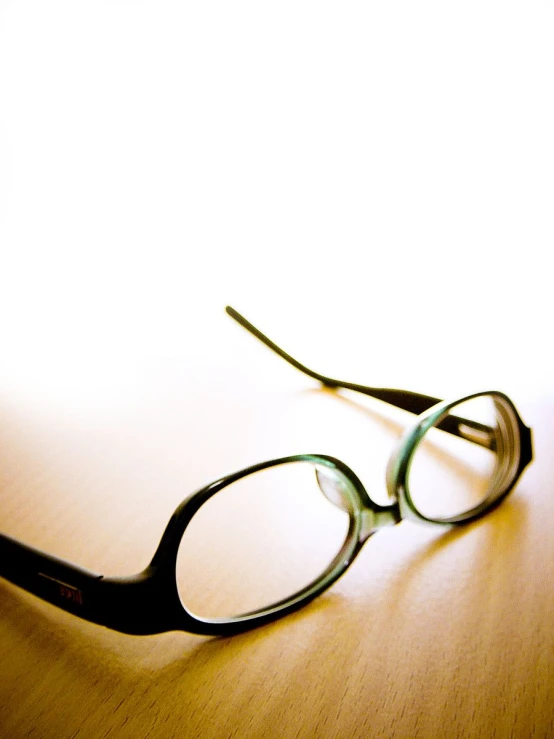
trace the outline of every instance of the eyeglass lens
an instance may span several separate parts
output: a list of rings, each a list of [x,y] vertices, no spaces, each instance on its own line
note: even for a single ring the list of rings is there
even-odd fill
[[[494,500],[501,491],[510,482],[509,477],[519,461],[518,431],[509,409],[493,395],[484,395],[460,403],[450,410],[450,414],[484,426],[484,430],[479,430],[479,425],[459,425],[465,438],[458,437],[434,427],[428,430],[414,452],[408,474],[409,493],[413,504],[420,514],[430,519],[438,521],[461,515],[478,507],[488,499]],[[468,443],[469,439],[478,443]]]
[[[313,463],[300,461],[267,468],[236,481],[213,495],[196,513],[184,532],[177,559],[177,580],[180,597],[185,608],[199,618],[229,618],[253,612],[262,611],[276,603],[292,597],[323,574],[340,551],[347,538],[349,529],[349,515],[340,499],[341,486],[348,484],[339,472],[331,468],[322,469]]]

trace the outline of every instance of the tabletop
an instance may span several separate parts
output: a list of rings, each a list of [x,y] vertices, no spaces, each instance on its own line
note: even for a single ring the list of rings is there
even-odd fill
[[[550,736],[554,727],[551,686],[554,645],[551,622],[554,594],[549,582],[554,556],[550,525],[552,514],[551,478],[552,401],[519,387],[516,401],[525,422],[534,428],[535,460],[509,498],[488,516],[461,528],[428,527],[405,521],[370,538],[349,571],[328,591],[302,610],[266,626],[232,637],[202,637],[179,632],[150,636],[128,636],[88,623],[2,581],[0,635],[2,645],[1,720],[5,736],[323,736]],[[384,475],[388,454],[411,415],[373,399],[327,390],[289,367],[222,314],[204,323],[217,345],[236,343],[235,355],[198,359],[199,347],[189,346],[189,357],[110,361],[109,368],[82,363],[5,382],[2,404],[2,532],[103,575],[131,575],[146,565],[173,510],[184,497],[222,475],[263,460],[288,454],[323,453],[339,457],[355,470],[376,501],[385,493]],[[317,328],[310,339],[290,336],[319,362],[331,345],[320,346]],[[361,370],[340,354],[348,377],[360,379]],[[233,576],[223,586],[233,592]]]

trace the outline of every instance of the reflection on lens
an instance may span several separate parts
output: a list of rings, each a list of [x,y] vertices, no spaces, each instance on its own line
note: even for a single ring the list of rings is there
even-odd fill
[[[290,598],[322,575],[340,551],[346,540],[349,528],[349,513],[327,496],[318,483],[317,468],[312,462],[298,461],[268,468],[236,481],[215,494],[199,509],[185,530],[177,558],[177,581],[181,600],[188,611],[201,618],[228,618],[264,610],[281,601]],[[333,475],[337,476],[339,488],[345,486],[345,478],[336,470],[325,468],[326,490]]]
[[[408,476],[409,494],[414,506],[422,516],[438,521],[452,518],[473,510],[488,500],[493,501],[508,484],[519,459],[519,448],[517,432],[514,428],[513,413],[498,399],[490,395],[483,395],[458,404],[450,410],[449,415],[457,418],[457,427],[464,436],[458,437],[436,427],[430,428],[415,450],[411,463]]]

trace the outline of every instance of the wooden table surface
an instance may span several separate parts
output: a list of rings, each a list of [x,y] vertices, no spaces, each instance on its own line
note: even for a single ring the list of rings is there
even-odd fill
[[[482,520],[454,531],[404,522],[371,538],[350,570],[330,591],[302,610],[271,625],[231,638],[205,638],[177,632],[147,637],[127,636],[84,622],[1,581],[1,721],[3,736],[75,737],[203,736],[550,737],[554,731],[553,671],[554,655],[552,570],[554,566],[552,473],[552,401],[518,387],[515,402],[535,435],[536,459],[506,503]],[[233,355],[199,357],[203,348],[192,340],[187,357],[113,361],[106,366],[74,364],[45,376],[44,369],[5,383],[2,398],[1,520],[4,533],[103,574],[131,574],[147,564],[171,512],[184,496],[222,474],[261,460],[291,453],[330,453],[347,461],[377,498],[383,493],[385,460],[409,414],[394,412],[378,401],[325,391],[286,365],[220,312],[204,324],[217,346],[236,349]],[[303,346],[319,365],[332,344],[320,344],[321,326],[308,338],[298,331],[289,343]],[[329,356],[327,364],[344,364],[347,377],[362,379],[362,369],[345,359],[346,341],[339,336],[340,358]],[[272,319],[275,339],[279,321]]]

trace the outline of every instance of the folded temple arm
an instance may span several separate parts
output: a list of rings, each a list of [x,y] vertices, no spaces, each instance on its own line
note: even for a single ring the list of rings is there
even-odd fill
[[[167,630],[157,623],[156,613],[150,605],[157,601],[155,579],[149,576],[148,570],[136,576],[128,578],[106,578],[44,553],[6,536],[0,534],[0,576],[29,592],[51,603],[84,619],[125,633],[144,634]]]
[[[265,335],[232,307],[227,306],[226,311],[231,317],[273,351],[298,370],[320,382],[325,386],[331,388],[341,388],[357,392],[385,402],[412,413],[418,415],[439,403],[441,399],[409,391],[390,388],[377,388],[333,379],[310,369],[295,359]],[[460,418],[453,415],[449,415],[436,426],[449,433],[490,449],[495,449],[494,433],[490,427],[472,420]]]

